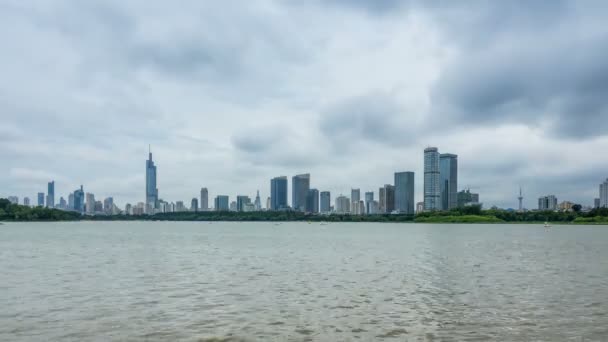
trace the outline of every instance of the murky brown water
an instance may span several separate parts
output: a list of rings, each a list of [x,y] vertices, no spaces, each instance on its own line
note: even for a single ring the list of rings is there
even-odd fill
[[[549,231],[535,225],[328,224],[284,223],[208,223],[87,222],[83,223],[8,223],[0,226],[0,341],[190,341],[224,339],[252,341],[486,341],[608,341],[608,227],[558,226]]]

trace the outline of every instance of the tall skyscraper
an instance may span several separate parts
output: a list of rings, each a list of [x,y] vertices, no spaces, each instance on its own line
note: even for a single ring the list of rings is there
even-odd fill
[[[47,195],[46,206],[50,208],[54,208],[55,204],[55,194],[54,187],[55,183],[56,182],[52,181],[48,183],[48,187]]]
[[[267,197],[266,204],[266,210],[272,210],[271,199],[271,197]]]
[[[74,210],[74,194],[72,193],[70,193],[68,197],[68,204],[67,209],[72,210]]]
[[[104,199],[103,204],[103,210],[106,214],[110,214],[112,213],[113,205],[114,207],[113,197],[108,197]]]
[[[414,181],[415,177],[414,172],[398,172],[394,174],[394,209],[399,212],[404,214],[413,215],[415,207],[414,196]]]
[[[385,184],[383,188],[383,194],[384,208],[380,209],[382,213],[390,213],[394,211],[395,209],[395,185]]]
[[[207,188],[201,188],[200,193],[201,198],[200,205],[201,211],[205,211],[209,210],[208,190]]]
[[[541,197],[538,200],[538,209],[541,210],[548,210],[553,211],[557,210],[557,202],[558,202],[557,198],[553,195],[549,195]]]
[[[228,211],[229,209],[229,196],[223,195],[219,195],[215,197],[214,204],[215,211]]]
[[[608,177],[605,182],[601,183],[599,187],[600,193],[599,195],[600,203],[599,203],[601,208],[608,208]]]
[[[94,194],[90,193],[86,193],[86,213],[89,214],[94,214],[95,212],[95,199]]]
[[[251,201],[249,197],[244,195],[237,195],[236,207],[236,211],[242,212],[243,210],[244,212],[245,205],[251,203]]]
[[[346,214],[350,212],[351,207],[351,203],[349,198],[345,196],[341,195],[336,198],[335,203],[335,209],[336,213],[342,214]]]
[[[306,205],[306,212],[311,213],[318,213],[319,211],[319,191],[316,189],[309,189],[307,194]]]
[[[83,213],[85,208],[85,194],[83,190],[83,186],[81,185],[80,189],[75,190],[73,194],[74,194],[74,210],[78,212]]]
[[[198,212],[198,200],[195,196],[195,198],[192,198],[191,203],[191,208],[190,210],[194,212]]]
[[[370,208],[371,202],[375,201],[374,200],[374,193],[372,192],[365,192],[365,213],[369,215],[371,212]]]
[[[271,203],[270,210],[282,210],[288,208],[287,198],[288,194],[288,190],[287,189],[288,185],[288,181],[286,176],[275,177],[275,178],[271,179]]]
[[[454,154],[445,153],[440,155],[440,183],[441,203],[440,210],[450,210],[457,207],[457,197],[458,189],[457,191],[458,168],[458,157]]]
[[[23,200],[23,204],[26,206],[30,206],[30,198],[28,197],[24,197]]]
[[[594,201],[594,208],[600,208],[600,198],[595,198]]]
[[[329,213],[331,210],[331,195],[329,191],[322,191],[324,192],[320,192],[320,212],[323,213]]]
[[[43,192],[39,192],[37,195],[37,205],[41,207],[43,207],[45,203],[45,194]]]
[[[292,177],[292,208],[297,211],[306,212],[306,199],[308,195],[308,191],[310,188],[310,174],[301,174]]]
[[[356,215],[362,214],[359,211],[360,191],[360,189],[351,189],[351,198],[350,196],[351,208],[350,213]]]
[[[429,147],[424,150],[424,206],[425,210],[435,210],[440,209],[440,201],[441,195],[440,180],[439,157],[439,153],[437,147]]]
[[[155,209],[157,209],[158,205],[158,199],[157,176],[157,170],[155,165],[152,159],[152,154],[149,150],[149,158],[146,162],[146,209],[148,214],[153,214]]]
[[[261,201],[259,193],[259,189],[258,191],[257,189],[256,196],[254,203],[254,210],[257,211],[261,211],[262,208]]]
[[[479,194],[473,193],[472,194],[468,188],[467,190],[463,190],[459,192],[458,192],[457,196],[458,200],[458,207],[462,207],[472,205],[476,205],[480,204],[479,201]]]
[[[63,210],[67,209],[67,204],[66,200],[62,197],[60,197],[59,206],[59,208]]]

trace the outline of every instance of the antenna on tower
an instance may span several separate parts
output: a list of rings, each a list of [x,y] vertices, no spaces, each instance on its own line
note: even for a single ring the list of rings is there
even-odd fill
[[[522,212],[523,210],[523,204],[522,206],[523,199],[522,190],[520,185],[519,190],[519,194],[518,198],[519,204],[519,211]]]

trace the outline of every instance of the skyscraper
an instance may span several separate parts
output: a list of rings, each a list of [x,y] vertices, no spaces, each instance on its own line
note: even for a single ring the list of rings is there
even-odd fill
[[[398,212],[410,215],[413,215],[415,206],[414,197],[414,172],[398,172],[394,174],[394,209]]]
[[[424,150],[424,210],[435,210],[440,209],[440,201],[441,195],[440,180],[439,157],[439,153],[437,147],[429,147]]]
[[[104,199],[103,204],[103,210],[106,214],[110,214],[112,213],[113,205],[114,207],[113,197],[108,197]]]
[[[24,197],[23,200],[23,204],[26,206],[30,206],[30,198],[28,197]]]
[[[261,211],[262,208],[261,201],[259,193],[259,189],[258,191],[257,189],[256,196],[254,203],[254,210],[257,211]]]
[[[306,212],[311,213],[318,213],[319,211],[319,191],[316,189],[309,189],[307,194],[306,205]]]
[[[457,207],[457,198],[458,160],[457,155],[453,154],[445,153],[440,155],[440,183],[441,203],[440,210],[450,210]]]
[[[374,193],[372,192],[365,192],[365,213],[369,215],[370,213],[371,215],[370,205],[373,200],[374,202]]]
[[[68,197],[68,202],[67,209],[72,210],[74,210],[74,193],[70,193]]]
[[[8,198],[7,198],[11,204],[13,204],[18,205],[19,203],[19,198],[16,196],[8,196]]]
[[[600,194],[599,195],[600,202],[599,204],[601,208],[608,208],[608,179],[607,177],[606,181],[600,184],[599,189]]]
[[[206,211],[209,209],[208,194],[208,189],[206,188],[201,188],[200,193],[201,198],[200,205],[201,211]]]
[[[287,188],[288,186],[288,181],[286,176],[274,177],[276,178],[271,179],[271,203],[270,210],[280,210],[288,208],[287,200],[288,192]]]
[[[67,209],[67,204],[66,200],[62,197],[60,197],[59,206],[59,208],[64,210]]]
[[[55,196],[54,187],[55,183],[56,182],[52,181],[48,183],[48,187],[47,195],[46,206],[50,208],[54,208],[55,204]]]
[[[94,214],[95,212],[95,199],[94,194],[90,193],[86,193],[86,213],[89,214]]]
[[[192,198],[191,203],[191,208],[190,210],[194,212],[198,212],[198,200],[195,196],[195,198]]]
[[[350,212],[351,203],[348,197],[341,195],[336,198],[335,203],[335,211],[340,214],[346,214]]]
[[[383,189],[384,197],[383,202],[384,200],[384,207],[381,212],[384,213],[390,213],[394,211],[395,209],[395,185],[385,184]]]
[[[245,205],[251,203],[251,201],[249,197],[244,195],[237,195],[236,207],[236,211],[242,212],[243,210],[244,212]]]
[[[223,195],[219,195],[215,197],[214,204],[215,211],[228,211],[229,209],[229,196]]]
[[[85,200],[85,194],[83,190],[83,186],[81,185],[80,189],[75,190],[74,193],[74,210],[78,212],[83,213],[85,208],[84,202]]]
[[[356,215],[361,214],[359,211],[360,191],[360,189],[351,189],[351,196],[350,200],[351,204],[351,208],[350,213]]]
[[[548,210],[553,211],[557,210],[557,202],[558,202],[557,198],[553,195],[549,195],[541,197],[538,200],[538,209],[541,210]]]
[[[150,150],[149,154],[149,158],[146,162],[146,212],[149,214],[153,214],[155,209],[158,207],[158,200],[157,177],[157,170],[155,165],[152,159],[152,154]]]
[[[292,208],[297,211],[306,212],[306,201],[310,187],[310,174],[301,174],[292,177]]]
[[[331,210],[331,195],[329,191],[322,191],[324,192],[320,192],[320,212],[323,213],[329,213]]]
[[[45,206],[44,205],[45,198],[45,194],[43,192],[39,192],[37,195],[37,205],[41,207]]]

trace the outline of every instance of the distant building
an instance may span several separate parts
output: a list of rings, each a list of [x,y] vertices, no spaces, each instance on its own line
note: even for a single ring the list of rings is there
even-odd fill
[[[154,210],[158,208],[158,199],[157,176],[157,169],[152,159],[152,154],[150,150],[149,154],[149,158],[146,162],[146,209],[148,214],[153,214]]]
[[[111,214],[113,209],[114,204],[113,197],[108,197],[104,199],[103,206],[103,211],[107,214]]]
[[[594,208],[600,208],[600,198],[595,198],[594,201]]]
[[[177,212],[182,212],[187,211],[185,206],[183,202],[184,201],[176,201],[176,205],[175,210]]]
[[[608,177],[604,182],[600,184],[599,189],[599,206],[602,208],[608,208]]]
[[[48,183],[47,190],[48,188],[47,195],[46,206],[49,208],[54,208],[55,206],[55,194],[54,187],[55,183],[56,182],[52,181]]]
[[[394,211],[405,214],[411,215],[415,214],[414,207],[415,209],[414,192],[414,182],[415,176],[414,172],[408,172],[398,172],[394,174]]]
[[[306,212],[311,213],[318,213],[319,211],[319,191],[316,189],[309,189],[307,194],[306,203]]]
[[[23,200],[23,204],[26,206],[30,206],[30,198],[28,197],[24,197]]]
[[[458,206],[457,199],[458,160],[457,155],[446,153],[444,154],[440,154],[440,196],[441,210],[450,210]]]
[[[198,199],[196,198],[192,198],[191,202],[191,206],[190,211],[194,212],[198,212]]]
[[[424,212],[424,202],[417,202],[416,207],[416,213],[420,213]]]
[[[272,206],[271,208],[271,197],[267,197],[266,204],[266,210],[271,210]]]
[[[68,209],[66,200],[62,197],[60,197],[59,206],[60,209],[64,210]]]
[[[371,192],[365,192],[365,214],[369,214],[368,215],[371,213],[370,206],[371,202],[375,201],[374,200],[374,193],[373,191]]]
[[[16,196],[9,196],[8,199],[10,203],[17,205],[19,204],[19,198]]]
[[[385,187],[381,187],[379,188],[378,197],[378,208],[379,212],[386,213],[386,202]]]
[[[379,207],[379,202],[375,200],[372,200],[368,206],[369,210],[368,209],[368,214],[373,215],[378,214],[382,214],[385,212],[380,212]]]
[[[229,209],[229,196],[223,195],[219,195],[215,197],[214,203],[214,207],[216,211],[228,211]]]
[[[43,192],[39,192],[37,195],[37,205],[41,207],[43,207],[45,203],[45,194]]]
[[[270,200],[271,204],[269,210],[282,210],[288,208],[287,198],[288,194],[288,189],[287,191],[288,184],[287,177],[282,176],[271,179],[271,195]]]
[[[471,193],[469,188],[468,190],[463,190],[457,193],[457,203],[458,207],[462,207],[470,205],[474,205],[479,204],[479,195],[475,193]]]
[[[558,209],[561,211],[572,211],[572,209],[575,204],[575,203],[568,201],[563,201],[558,205]]]
[[[381,188],[379,188],[379,211],[382,213],[392,213],[395,209],[395,186],[390,184],[386,184]]]
[[[68,204],[67,209],[72,210],[74,210],[74,194],[72,193],[71,192],[68,196]]]
[[[236,201],[236,209],[233,209],[236,211],[242,212],[244,209],[245,204],[251,203],[250,197],[242,195],[238,195]],[[232,209],[231,207],[231,210],[234,210]]]
[[[320,192],[320,212],[323,213],[327,213],[331,212],[331,195],[329,191],[324,191]]]
[[[74,207],[73,209],[78,212],[83,213],[85,210],[85,194],[83,190],[83,186],[81,184],[80,189],[75,190],[73,194],[74,196]]]
[[[301,174],[292,177],[292,208],[297,211],[306,212],[306,199],[308,195],[308,191],[310,188],[310,174]]]
[[[86,213],[89,214],[94,214],[95,212],[95,199],[94,194],[90,193],[86,193]]]
[[[249,202],[244,204],[242,210],[244,212],[250,212],[257,211],[255,203],[253,203]]]
[[[342,214],[346,214],[350,212],[351,207],[351,203],[349,198],[345,196],[341,195],[336,198],[335,203],[335,209],[336,213]]]
[[[95,201],[94,204],[94,213],[102,213],[103,211],[103,203],[100,201]]]
[[[237,211],[237,203],[236,201],[232,201],[231,203],[230,201],[230,209],[228,210],[233,211]]]
[[[253,204],[254,204],[254,211],[261,211],[262,209],[261,201],[259,193],[259,189],[258,191],[257,189],[256,196],[255,200]]]
[[[548,210],[553,211],[557,210],[557,198],[553,195],[547,195],[549,196],[544,196],[539,198],[538,201],[538,210]]]
[[[208,211],[209,209],[208,189],[204,187],[205,188],[201,188],[200,193],[200,198],[201,196],[200,203],[200,207],[201,211]]]
[[[125,206],[125,214],[127,215],[131,215],[133,214],[132,209],[132,207],[130,203],[127,203]]]
[[[425,211],[437,210],[440,209],[441,188],[440,187],[440,173],[439,162],[440,156],[437,147],[429,147],[424,150],[424,203]]]
[[[351,203],[351,208],[350,213],[356,215],[360,215],[358,204],[360,200],[360,189],[351,189],[351,199],[350,197]]]

